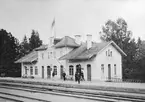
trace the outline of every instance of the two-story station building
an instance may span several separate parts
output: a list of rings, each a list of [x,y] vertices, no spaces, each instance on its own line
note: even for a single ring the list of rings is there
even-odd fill
[[[85,80],[89,81],[94,80],[100,80],[104,81],[112,79],[122,79],[122,55],[126,55],[113,41],[107,42],[99,42],[101,43],[92,42],[92,37],[91,35],[87,35],[87,40],[86,42],[82,42],[80,41],[81,37],[81,35],[76,35],[74,39],[68,36],[66,36],[60,39],[51,37],[50,39],[50,43],[47,45],[43,45],[38,48],[35,49],[29,54],[16,61],[16,63],[21,63],[21,76],[33,76],[36,78],[43,78],[47,79],[48,78],[52,78],[52,75],[53,71],[55,75],[54,78],[56,78],[61,79],[63,71],[66,73],[67,77],[71,77],[73,80],[75,77],[75,73],[77,69],[77,65],[80,64],[83,72]]]

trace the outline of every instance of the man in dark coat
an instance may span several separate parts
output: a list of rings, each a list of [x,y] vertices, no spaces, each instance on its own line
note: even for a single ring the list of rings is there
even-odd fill
[[[64,71],[62,75],[65,82],[66,79],[66,73]]]
[[[52,75],[54,78],[55,74],[54,71],[53,71]]]
[[[75,74],[75,81],[78,81],[77,72]]]
[[[80,84],[81,77],[81,73],[77,73],[77,76],[78,84]]]

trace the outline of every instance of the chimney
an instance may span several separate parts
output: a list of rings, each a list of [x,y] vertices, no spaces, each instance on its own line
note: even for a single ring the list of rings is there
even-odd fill
[[[81,35],[75,35],[75,42],[80,45],[81,43]]]
[[[49,40],[49,45],[48,43],[49,47],[50,47],[54,45],[54,37],[50,37]]]
[[[87,49],[91,48],[92,46],[92,35],[91,34],[87,34]]]

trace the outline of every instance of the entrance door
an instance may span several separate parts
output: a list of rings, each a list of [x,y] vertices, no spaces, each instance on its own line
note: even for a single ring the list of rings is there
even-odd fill
[[[111,80],[111,66],[112,65],[108,64],[108,80]]]
[[[63,66],[61,64],[60,69],[60,78],[63,79],[62,75],[63,73]]]
[[[42,78],[44,78],[44,66],[42,66]]]
[[[50,66],[47,66],[47,78],[51,78],[51,70]]]
[[[87,80],[90,81],[91,81],[91,65],[89,63],[87,66]]]

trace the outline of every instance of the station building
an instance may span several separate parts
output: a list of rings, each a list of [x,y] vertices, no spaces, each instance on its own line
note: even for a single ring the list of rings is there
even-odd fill
[[[92,42],[92,35],[87,35],[87,40],[84,42],[81,41],[81,35],[75,35],[75,37],[74,38],[67,36],[62,37],[64,38],[55,38],[53,37],[49,38],[49,44],[47,45],[43,45],[35,49],[27,55],[23,57],[16,61],[16,63],[21,63],[21,76],[25,76],[30,77],[28,76],[33,76],[36,78],[49,79],[53,77],[57,79],[62,79],[62,73],[65,72],[67,77],[68,78],[74,80],[75,78],[75,74],[77,70],[77,66],[81,64],[81,69],[84,74],[84,78],[86,81],[99,80],[104,81],[116,79],[122,79],[122,56],[126,56],[126,54],[119,47],[116,43],[112,41],[108,42],[102,42],[98,43],[96,42]],[[54,76],[52,76],[52,73],[54,73]]]

